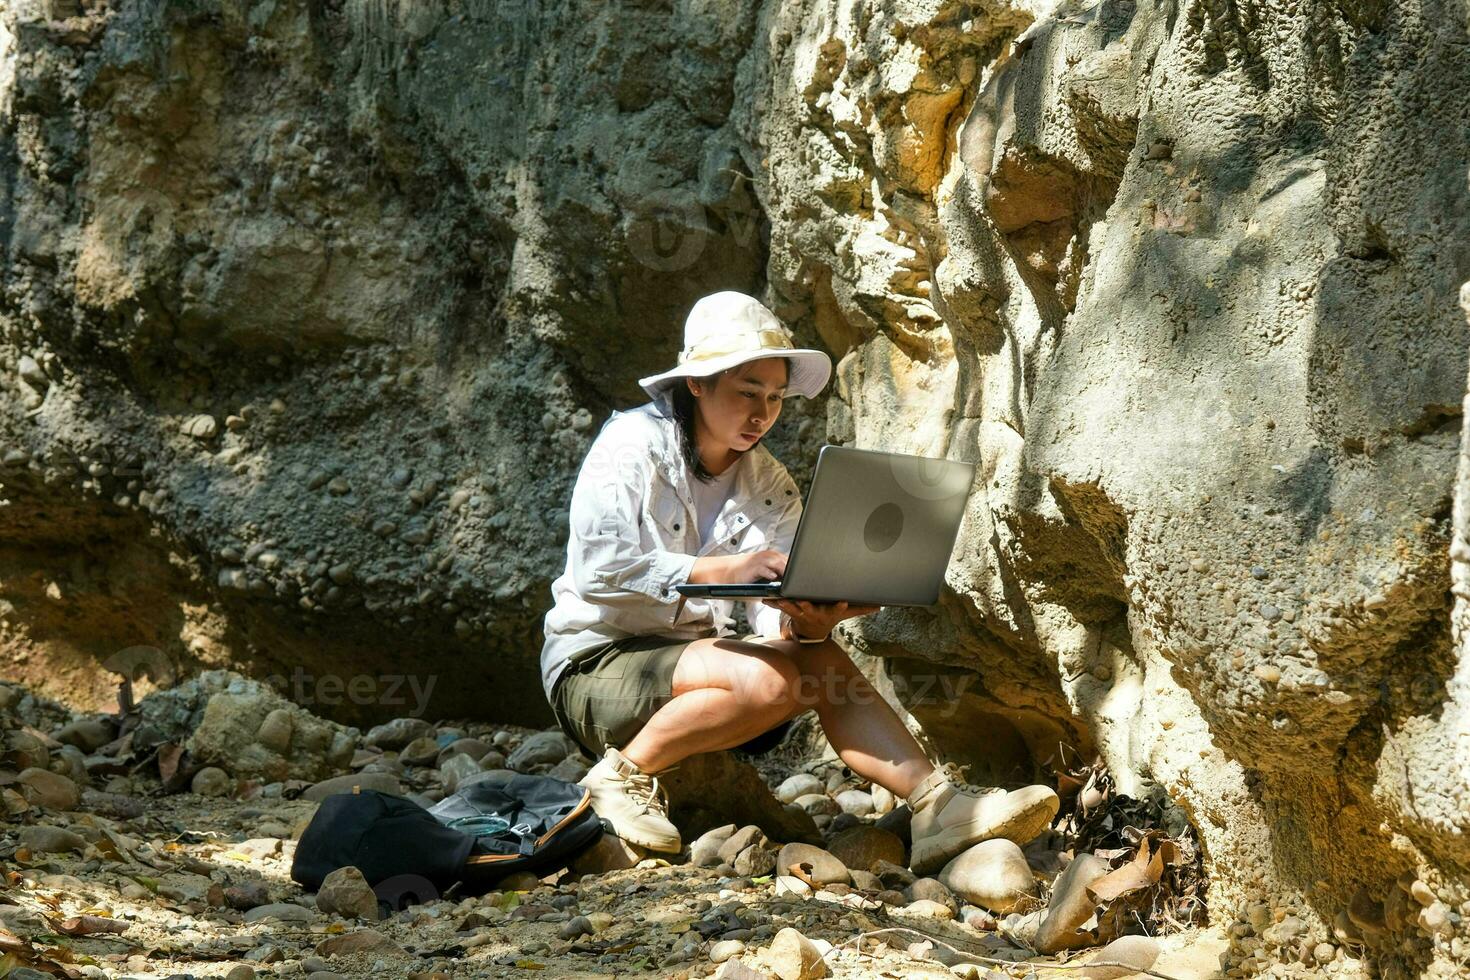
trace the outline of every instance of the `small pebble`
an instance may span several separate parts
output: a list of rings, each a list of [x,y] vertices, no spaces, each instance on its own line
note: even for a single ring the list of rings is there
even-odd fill
[[[745,943],[739,940],[723,940],[713,944],[709,951],[709,958],[712,963],[719,964],[743,953],[746,948]]]
[[[566,922],[558,931],[558,937],[563,940],[572,940],[580,937],[594,934],[595,930],[588,916],[577,915]]]

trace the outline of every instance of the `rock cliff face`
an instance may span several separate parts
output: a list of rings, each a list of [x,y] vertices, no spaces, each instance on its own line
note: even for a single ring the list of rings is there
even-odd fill
[[[1248,3],[721,2],[114,2],[19,0],[0,19],[0,322],[3,638],[15,673],[49,671],[55,685],[99,685],[92,664],[124,646],[152,643],[185,664],[230,664],[254,673],[440,677],[434,712],[471,711],[493,691],[500,713],[540,711],[533,663],[571,474],[602,417],[636,400],[633,379],[672,360],[683,309],[712,288],[750,289],[840,362],[832,398],[789,406],[776,449],[796,470],[822,440],[973,459],[981,472],[938,610],[886,611],[851,634],[941,748],[991,769],[1098,749],[1130,794],[1163,794],[1196,826],[1207,851],[1215,918],[1237,916],[1235,964],[1246,975],[1277,959],[1279,915],[1305,923],[1297,972],[1315,976],[1322,943],[1365,945],[1382,971],[1452,976],[1467,956],[1470,772],[1462,586],[1468,557],[1462,425],[1469,333],[1456,297],[1470,273],[1470,12],[1459,2]],[[361,702],[336,691],[343,717],[384,707],[365,685]]]

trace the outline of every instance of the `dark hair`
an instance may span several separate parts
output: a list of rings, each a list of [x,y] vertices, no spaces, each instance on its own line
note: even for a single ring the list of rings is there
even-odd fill
[[[698,452],[695,425],[696,407],[695,398],[684,379],[678,377],[671,391],[673,416],[677,424],[678,441],[681,454],[696,478],[705,483],[713,480],[714,476],[704,464]],[[706,385],[713,386],[722,372],[718,374],[695,379]]]

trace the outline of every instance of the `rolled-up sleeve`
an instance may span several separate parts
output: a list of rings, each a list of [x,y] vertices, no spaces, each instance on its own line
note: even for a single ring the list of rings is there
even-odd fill
[[[767,535],[768,547],[781,552],[789,556],[802,511],[802,502],[800,496],[796,497],[772,519],[772,527]],[[754,634],[767,637],[779,637],[782,613],[779,609],[765,605],[763,599],[745,600],[746,617]]]
[[[642,448],[605,429],[584,461],[574,487],[569,514],[569,571],[576,590],[588,601],[610,606],[643,605],[650,599],[673,606],[680,597],[674,587],[687,581],[696,557],[690,554],[644,547],[640,530],[640,517],[651,464]]]

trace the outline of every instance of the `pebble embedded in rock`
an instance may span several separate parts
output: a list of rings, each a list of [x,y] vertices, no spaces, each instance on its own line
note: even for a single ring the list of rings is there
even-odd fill
[[[203,441],[214,439],[218,431],[218,424],[214,417],[208,414],[198,414],[185,421],[181,427],[181,433]]]
[[[1421,906],[1427,907],[1433,904],[1437,899],[1434,893],[1425,882],[1416,878],[1410,886],[1410,894]]]
[[[291,712],[284,708],[277,708],[270,711],[262,721],[256,735],[256,742],[280,754],[285,754],[289,748],[293,725]]]
[[[1443,902],[1437,901],[1421,910],[1417,918],[1417,922],[1423,930],[1431,935],[1452,936],[1454,929],[1448,908]]]
[[[938,875],[938,879],[954,893],[981,907],[1003,915],[1013,911],[1026,911],[1035,903],[1039,888],[1021,848],[1009,840],[999,838],[979,842],[951,860]]]

